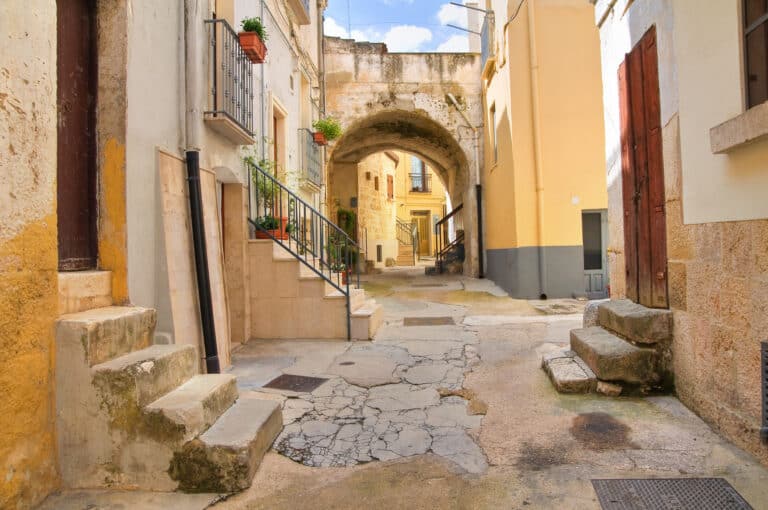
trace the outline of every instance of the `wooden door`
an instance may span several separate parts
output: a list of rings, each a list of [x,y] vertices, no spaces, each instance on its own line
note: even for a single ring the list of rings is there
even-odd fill
[[[96,268],[97,258],[97,234],[96,227],[97,213],[96,190],[96,104],[97,82],[95,24],[95,5],[93,0],[58,0],[57,5],[57,102],[58,108],[57,197],[59,260],[59,269],[64,271]]]
[[[658,62],[655,27],[652,27],[625,59],[619,68],[620,108],[624,226],[627,292],[628,298],[645,306],[663,308],[668,307],[665,203],[658,72]]]
[[[430,248],[431,232],[428,213],[421,212],[417,215],[415,213],[412,217],[412,223],[415,222],[417,226],[418,230],[419,243],[418,250],[419,255],[430,256]]]

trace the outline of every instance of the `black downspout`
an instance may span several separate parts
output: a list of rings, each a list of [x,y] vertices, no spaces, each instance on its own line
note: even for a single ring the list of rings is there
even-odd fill
[[[478,240],[478,254],[479,274],[479,278],[484,278],[484,256],[483,252],[484,248],[483,243],[483,232],[482,209],[482,200],[481,185],[476,183],[477,220]]]
[[[187,151],[186,154],[191,218],[199,299],[205,352],[206,370],[209,374],[220,373],[220,367],[217,350],[217,345],[213,314],[211,291],[209,276],[204,224],[203,220],[202,199],[200,182],[199,151]]]

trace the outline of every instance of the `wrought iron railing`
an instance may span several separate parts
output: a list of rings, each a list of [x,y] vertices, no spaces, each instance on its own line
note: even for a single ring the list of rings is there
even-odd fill
[[[410,192],[431,193],[432,189],[432,174],[414,173],[410,173],[410,181],[411,185]]]
[[[302,152],[302,178],[320,187],[324,184],[323,169],[321,151],[318,146],[314,141],[313,134],[311,130],[303,128],[299,130],[300,145]]]
[[[495,15],[493,11],[487,11],[485,16],[481,32],[481,63],[483,71],[485,71],[487,61],[495,57]]]
[[[300,262],[345,296],[347,303],[347,322],[348,338],[351,338],[351,289],[360,288],[360,247],[339,227],[286,187],[267,171],[251,162],[247,162],[252,184],[250,222],[260,237],[271,239],[283,247]]]
[[[223,116],[235,123],[249,135],[253,136],[254,113],[253,100],[254,94],[252,64],[241,47],[237,33],[224,18],[204,20],[209,30],[209,81],[211,85],[208,110],[204,114],[215,117]]]
[[[435,231],[437,239],[435,253],[437,270],[443,273],[445,264],[455,258],[456,260],[463,261],[464,257],[464,237],[463,214],[463,204],[460,204],[443,218],[435,224]]]
[[[415,265],[419,241],[418,228],[416,224],[410,224],[396,218],[396,235],[399,245],[404,246],[412,246],[413,260]]]

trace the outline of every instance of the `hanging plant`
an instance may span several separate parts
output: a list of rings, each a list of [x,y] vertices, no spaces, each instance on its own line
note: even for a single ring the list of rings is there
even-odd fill
[[[318,139],[317,135],[321,133],[326,142],[332,141],[339,138],[342,134],[342,128],[338,121],[332,117],[328,116],[317,120],[312,124],[313,128],[317,130],[314,134],[315,136],[315,142],[318,143]]]
[[[262,22],[261,18],[257,17],[243,19],[241,23],[242,30],[238,35],[241,47],[251,62],[256,64],[263,63],[266,57],[267,51],[265,43],[268,37],[267,32]]]

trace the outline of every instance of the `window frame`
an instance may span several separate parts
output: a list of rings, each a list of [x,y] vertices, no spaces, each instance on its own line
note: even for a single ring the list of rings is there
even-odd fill
[[[766,81],[765,99],[759,102],[751,100],[750,93],[750,68],[748,39],[749,35],[762,26],[765,27],[766,58],[764,63],[766,76],[768,76],[768,5],[766,5],[764,13],[747,26],[747,4],[748,0],[742,0],[741,5],[742,42],[743,48],[742,57],[744,72],[744,94],[745,108],[748,110],[768,101],[768,78]]]

